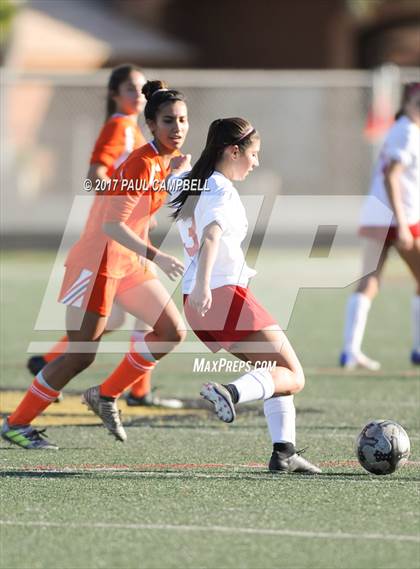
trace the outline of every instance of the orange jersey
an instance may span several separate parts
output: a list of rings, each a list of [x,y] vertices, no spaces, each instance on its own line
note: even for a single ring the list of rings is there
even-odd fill
[[[85,268],[95,273],[114,278],[123,278],[138,268],[138,255],[109,237],[104,233],[102,227],[105,222],[123,222],[142,239],[148,242],[148,238],[150,217],[163,205],[166,199],[166,191],[164,187],[164,181],[169,171],[165,166],[153,143],[148,143],[130,154],[128,158],[117,170],[107,191],[95,196],[85,227],[79,240],[71,249],[66,261],[66,266],[72,265]]]
[[[126,115],[114,114],[107,121],[104,125],[95,144],[90,160],[90,164],[99,163],[107,166],[107,175],[111,177],[116,169],[125,161],[132,151],[147,143],[140,129],[136,123]]]

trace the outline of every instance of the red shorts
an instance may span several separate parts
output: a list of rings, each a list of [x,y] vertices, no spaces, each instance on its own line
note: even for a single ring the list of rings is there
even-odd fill
[[[157,278],[155,274],[148,269],[141,266],[132,273],[125,277],[119,278],[108,277],[100,274],[96,275],[90,270],[72,266],[67,266],[58,301],[65,305],[80,308],[86,311],[94,312],[102,316],[108,316],[112,309],[113,302],[119,295],[127,290],[154,278]]]
[[[362,226],[359,230],[359,236],[365,237],[382,241],[387,245],[392,245],[397,238],[397,228],[394,226],[387,227],[377,226]],[[420,237],[420,222],[409,226],[409,229],[414,238]]]
[[[212,304],[210,309],[203,318],[188,304],[188,295],[184,295],[184,311],[188,322],[197,336],[213,353],[222,349],[229,350],[233,344],[242,340],[252,333],[277,324],[277,322],[258,301],[249,289],[238,286],[227,285],[212,290]]]

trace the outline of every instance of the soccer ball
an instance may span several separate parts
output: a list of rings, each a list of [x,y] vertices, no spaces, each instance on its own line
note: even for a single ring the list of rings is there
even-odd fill
[[[389,420],[377,420],[369,423],[363,428],[356,441],[356,449],[359,462],[364,469],[371,473],[378,475],[386,475],[392,473],[405,464],[409,456],[410,450],[410,440],[405,430],[396,422]]]

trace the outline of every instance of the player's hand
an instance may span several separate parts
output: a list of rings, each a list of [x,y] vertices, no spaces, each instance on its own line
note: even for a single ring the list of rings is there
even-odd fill
[[[210,308],[212,304],[212,296],[211,289],[207,286],[196,284],[193,290],[189,296],[188,301],[191,307],[196,310],[203,318]]]
[[[396,244],[397,248],[405,251],[409,250],[413,247],[414,241],[413,235],[411,233],[408,225],[402,225],[397,227],[397,239]]]
[[[185,154],[187,155],[180,154],[180,155],[173,157],[170,162],[171,175],[179,175],[187,171],[191,170],[191,154]]]
[[[156,216],[152,214],[149,220],[149,232],[152,232],[158,225],[158,221],[157,223]]]
[[[156,265],[172,280],[176,280],[176,278],[183,275],[184,271],[184,267],[182,263],[177,258],[163,253],[159,253],[159,254],[155,256],[153,260]]]

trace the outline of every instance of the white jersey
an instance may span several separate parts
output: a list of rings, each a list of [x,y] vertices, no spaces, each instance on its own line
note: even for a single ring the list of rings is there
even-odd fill
[[[376,164],[369,194],[362,209],[361,220],[361,226],[388,226],[389,222],[386,210],[375,207],[375,200],[369,198],[374,196],[392,211],[384,182],[384,169],[392,161],[401,162],[405,167],[400,177],[401,198],[407,221],[409,225],[416,224],[420,218],[420,128],[406,116],[402,116],[393,125],[387,135]],[[396,226],[395,216],[393,215],[391,225]]]
[[[246,287],[250,278],[257,272],[247,266],[241,244],[247,235],[248,223],[245,210],[238,193],[231,181],[216,170],[207,181],[207,190],[202,191],[195,208],[193,218],[176,221],[184,245],[185,263],[185,271],[183,279],[183,294],[190,294],[194,288],[198,263],[199,249],[204,230],[211,222],[216,222],[223,231],[220,239],[218,253],[211,273],[210,288],[214,289],[225,285],[236,285]]]

